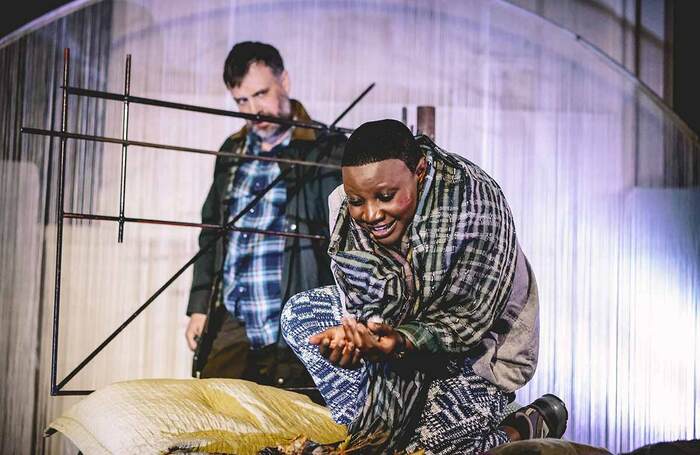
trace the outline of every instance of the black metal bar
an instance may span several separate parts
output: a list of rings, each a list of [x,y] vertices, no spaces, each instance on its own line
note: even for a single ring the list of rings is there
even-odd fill
[[[124,142],[122,144],[121,163],[120,167],[121,173],[120,177],[119,210],[118,233],[118,244],[123,242],[125,203],[126,180],[127,164],[127,152],[128,144]],[[128,141],[129,110],[129,104],[128,97],[130,93],[131,54],[127,54],[126,61],[124,89],[124,93],[122,127],[122,141]]]
[[[255,234],[269,235],[294,238],[301,238],[313,240],[328,240],[327,237],[319,235],[302,234],[291,232],[266,230],[250,228],[244,228],[232,226],[224,226],[211,224],[154,219],[127,217],[123,217],[103,215],[69,212],[64,212],[64,218],[83,220],[112,221],[118,222],[120,221],[144,224],[164,225],[182,227],[193,227],[210,230],[222,230],[230,232],[234,231]]]
[[[63,219],[64,209],[64,195],[66,151],[66,137],[60,139],[59,160],[58,191],[57,209],[56,250],[55,293],[54,298],[52,344],[51,361],[51,378],[50,391],[51,395],[55,396],[61,387],[56,385],[57,379],[57,361],[59,329],[61,274],[62,256]],[[65,132],[67,128],[67,113],[68,94],[65,88],[69,81],[69,68],[70,52],[68,48],[64,48],[63,83],[61,113],[61,132]]]
[[[81,370],[144,310],[173,282],[199,258],[206,252],[213,247],[226,232],[229,227],[233,227],[236,222],[249,210],[256,205],[265,194],[292,171],[295,167],[292,165],[284,171],[262,190],[230,221],[225,225],[226,229],[222,229],[210,242],[205,245],[169,279],[145,302],[114,331],[57,385],[59,390],[66,384]]]
[[[330,130],[347,134],[352,133],[352,129],[345,128],[334,126],[332,128],[318,121],[305,122],[294,120],[256,114],[248,114],[239,112],[178,103],[148,98],[132,96],[127,96],[120,94],[86,89],[75,87],[67,87],[68,93],[74,95],[85,96],[118,101],[128,101],[132,103],[162,107],[225,116],[240,118],[252,121],[266,122],[317,130]]]
[[[94,392],[95,390],[62,390],[57,392],[55,395],[60,396],[75,396],[79,395],[81,396],[88,395]],[[319,390],[315,387],[297,387],[283,388],[280,389],[284,390],[296,392],[315,391]]]
[[[25,134],[32,134],[53,137],[78,139],[105,143],[122,144],[133,146],[156,149],[168,150],[180,152],[187,152],[217,156],[228,156],[235,157],[242,160],[252,160],[273,162],[314,167],[320,167],[334,169],[340,169],[340,166],[335,164],[311,162],[307,161],[283,158],[279,158],[249,155],[230,152],[224,152],[171,145],[167,145],[141,141],[129,140],[124,141],[122,139],[76,133],[54,131],[34,128],[22,127],[20,131]]]
[[[641,51],[642,9],[642,4],[641,0],[635,0],[635,12],[634,35],[634,74],[639,80],[641,71]]]
[[[174,281],[198,259],[218,241],[219,235],[211,241],[188,261],[147,300],[96,348],[75,368],[57,385],[59,389],[65,385],[100,352],[143,311]]]
[[[51,223],[52,208],[50,202],[54,189],[52,184],[56,170],[54,169],[53,162],[55,155],[54,140],[49,140],[48,145],[48,163],[47,172],[43,179],[45,183],[44,198],[45,203],[43,208],[42,223],[45,230]],[[33,390],[33,406],[32,428],[37,429],[43,426],[43,413],[38,412],[37,404],[41,402],[39,396],[43,397],[43,383],[41,376],[40,368],[35,368]],[[46,290],[49,284],[47,279],[40,279],[38,310],[35,321],[44,321],[44,315],[50,313],[44,309],[48,307],[47,302],[50,298]],[[49,101],[49,109],[50,129],[53,130],[56,123],[56,119],[59,82],[55,80],[59,76],[51,74],[53,81]],[[45,236],[42,242],[42,248],[40,272],[40,277],[48,277],[48,264],[50,260],[47,253],[48,236]],[[35,325],[35,340],[42,340],[44,333],[43,322]],[[35,359],[42,359],[44,351],[43,343],[37,343],[35,354]],[[39,453],[36,435],[33,435],[30,453]],[[58,48],[55,53],[60,55]]]
[[[61,146],[60,155],[61,172],[59,178],[59,194],[57,240],[56,285],[52,347],[51,395],[85,395],[93,392],[86,390],[62,391],[61,389],[118,335],[190,266],[200,257],[215,245],[224,234],[230,231],[243,231],[255,233],[318,239],[326,239],[320,236],[234,227],[236,222],[249,210],[257,204],[263,196],[298,165],[329,167],[338,167],[305,162],[296,160],[269,159],[269,161],[286,162],[291,165],[260,192],[237,214],[223,227],[203,224],[151,219],[130,218],[124,217],[124,210],[126,167],[126,150],[129,145],[136,145],[138,141],[128,141],[128,106],[130,102],[149,105],[242,118],[252,121],[261,121],[317,130],[330,130],[350,134],[352,130],[334,126],[375,86],[374,82],[328,127],[316,120],[309,123],[259,115],[254,115],[138,97],[132,97],[129,92],[130,84],[130,56],[127,57],[127,76],[125,82],[125,93],[121,96],[112,93],[88,90],[68,86],[69,64],[69,49],[64,49],[64,79],[62,89],[63,98],[61,132],[22,128],[22,133],[41,134],[60,137]],[[59,321],[61,256],[63,219],[67,213],[69,218],[117,221],[120,225],[119,241],[122,241],[124,221],[181,226],[196,226],[205,229],[214,229],[218,230],[213,239],[205,245],[154,293],[130,316],[70,372],[60,383],[56,384]],[[65,212],[63,204],[64,193],[66,140],[70,137],[118,143],[122,144],[122,178],[120,192],[120,217]],[[124,101],[123,140],[67,133],[67,99],[69,94]],[[144,147],[167,149],[219,155],[224,153],[151,144],[141,142]],[[247,156],[234,154],[239,158],[246,159]]]
[[[337,123],[360,101],[372,90],[376,83],[372,83],[337,117],[329,127],[330,128],[335,128]]]
[[[94,392],[94,390],[59,390],[53,395],[56,396],[75,396],[88,395]]]

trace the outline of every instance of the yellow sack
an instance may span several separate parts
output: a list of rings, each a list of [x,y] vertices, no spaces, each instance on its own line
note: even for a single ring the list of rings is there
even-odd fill
[[[66,435],[85,455],[100,454],[154,454],[191,452],[237,454],[254,454],[264,447],[286,444],[301,434],[318,443],[328,443],[346,439],[346,427],[334,423],[327,408],[315,404],[306,396],[242,380],[226,379],[148,379],[116,383],[95,392],[50,423],[47,435],[56,430]]]

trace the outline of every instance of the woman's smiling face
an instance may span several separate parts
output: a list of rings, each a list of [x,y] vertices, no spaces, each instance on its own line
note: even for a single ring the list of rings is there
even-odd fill
[[[342,171],[344,189],[347,195],[349,212],[352,218],[380,244],[391,246],[398,244],[412,221],[416,210],[419,183],[425,172],[426,164],[424,158],[419,162],[415,173],[411,171],[401,159],[388,159],[382,161],[356,166],[343,166]]]

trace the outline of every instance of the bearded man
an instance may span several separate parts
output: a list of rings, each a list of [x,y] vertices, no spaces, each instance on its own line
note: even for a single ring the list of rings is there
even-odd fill
[[[281,307],[287,299],[298,292],[332,283],[326,243],[315,240],[232,231],[194,264],[194,275],[187,312],[190,318],[185,335],[190,348],[197,351],[193,372],[201,377],[243,378],[263,384],[289,387],[313,385],[303,367],[285,344],[279,329]],[[342,180],[338,170],[320,167],[291,167],[284,163],[219,156],[216,161],[213,182],[202,209],[202,223],[223,226],[242,213],[234,225],[240,228],[328,236],[327,197]],[[240,42],[233,46],[224,64],[223,79],[240,112],[310,122],[310,117],[300,102],[289,98],[291,82],[279,52],[271,45],[258,42]],[[263,157],[289,158],[338,165],[346,138],[341,134],[317,133],[312,130],[262,121],[247,121],[245,126],[225,141],[220,151]],[[200,247],[216,236],[216,231],[203,229],[199,237]],[[271,187],[255,205],[248,207],[267,187]]]

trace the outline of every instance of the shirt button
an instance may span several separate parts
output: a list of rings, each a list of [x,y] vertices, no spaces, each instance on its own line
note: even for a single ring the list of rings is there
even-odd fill
[[[284,378],[279,377],[277,380],[278,385],[283,385],[284,383]]]
[[[243,239],[247,239],[249,235],[247,234],[249,233],[243,233],[242,236]]]
[[[255,212],[255,209],[253,208],[252,208],[248,211],[252,214],[256,213]]]
[[[290,225],[290,229],[293,231],[296,231],[297,229],[297,225],[293,223]]]
[[[238,289],[239,293],[241,293],[241,294],[245,293],[246,289],[244,286],[240,286]]]

